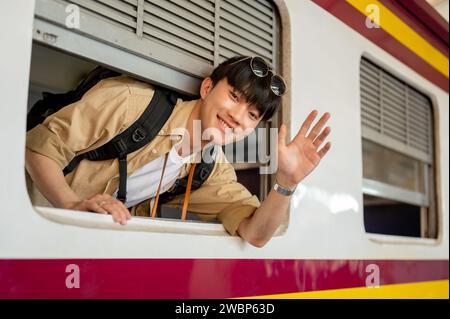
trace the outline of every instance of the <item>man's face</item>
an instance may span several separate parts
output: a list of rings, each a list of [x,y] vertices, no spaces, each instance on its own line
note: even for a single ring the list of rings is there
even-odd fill
[[[210,78],[206,78],[202,84],[201,92],[201,98],[204,104],[200,110],[200,118],[203,132],[207,128],[210,135],[210,140],[217,144],[222,145],[243,139],[253,131],[259,123],[261,116],[257,108],[248,104],[244,97],[229,84],[226,78],[221,80],[213,87]]]

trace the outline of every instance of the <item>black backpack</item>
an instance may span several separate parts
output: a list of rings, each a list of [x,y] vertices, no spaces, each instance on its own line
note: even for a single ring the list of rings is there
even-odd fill
[[[82,160],[100,161],[117,158],[119,162],[119,186],[117,199],[125,203],[126,199],[127,155],[143,147],[153,139],[161,129],[172,113],[178,97],[174,92],[156,86],[154,95],[144,113],[131,126],[108,142],[98,148],[76,156],[63,170],[64,175],[70,174]],[[42,123],[48,116],[60,110],[65,106],[80,100],[86,92],[101,80],[121,75],[121,74],[102,67],[97,67],[73,90],[65,93],[57,94],[43,92],[43,98],[34,104],[27,115],[27,131]],[[203,161],[206,156],[202,156],[202,160],[195,168],[191,190],[198,189],[209,176],[216,162],[207,163]],[[161,204],[168,202],[176,196],[184,193],[186,189],[188,176],[176,180],[174,186],[169,190],[160,195],[159,200]],[[214,145],[205,150],[211,158],[214,158]]]

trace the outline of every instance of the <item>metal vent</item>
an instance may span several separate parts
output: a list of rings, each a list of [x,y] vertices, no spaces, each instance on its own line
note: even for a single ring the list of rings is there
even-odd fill
[[[158,0],[150,0],[145,1],[144,14],[144,24],[143,31],[146,36],[153,40],[155,40],[168,47],[201,59],[209,65],[213,65],[214,55],[214,24],[215,20],[214,15],[215,10],[214,3],[204,0],[191,1],[181,0],[164,1]]]
[[[430,99],[424,95],[363,57],[360,67],[361,113],[362,129],[363,137],[424,161],[431,162],[432,158],[432,111]]]
[[[169,86],[176,87],[197,93],[191,82],[197,82],[211,72],[213,68],[225,59],[238,55],[260,55],[277,67],[277,56],[278,22],[274,5],[271,0],[43,0],[37,0],[35,26],[41,32],[35,35],[35,40],[107,65],[116,67]],[[69,4],[79,5],[81,17],[79,30],[65,27],[66,9]],[[57,41],[50,44],[41,34],[51,34]],[[123,51],[112,53],[105,49],[104,44]],[[166,67],[167,72],[161,72]],[[145,59],[151,63],[144,63]],[[124,54],[128,54],[125,60]]]
[[[219,62],[237,55],[258,55],[263,57],[275,65],[274,61],[275,47],[275,17],[273,9],[268,1],[242,0],[243,1],[229,0],[222,0],[220,3],[219,36]]]
[[[89,0],[71,0],[70,3],[75,4],[91,13],[93,13],[104,19],[119,25],[123,26],[130,31],[136,28],[137,6],[137,0],[132,1],[112,0],[99,0],[95,1]]]

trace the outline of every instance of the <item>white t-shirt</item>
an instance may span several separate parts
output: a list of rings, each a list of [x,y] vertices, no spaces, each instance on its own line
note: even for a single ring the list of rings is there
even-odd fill
[[[125,206],[128,208],[133,206],[147,199],[154,197],[156,194],[161,176],[165,155],[165,154],[161,156],[133,172],[127,179],[127,196]],[[167,190],[174,184],[180,173],[180,171],[184,164],[194,160],[196,153],[183,157],[179,155],[177,150],[180,144],[176,144],[171,150],[168,157],[161,186],[160,195]],[[117,198],[118,189],[111,195],[116,198]]]

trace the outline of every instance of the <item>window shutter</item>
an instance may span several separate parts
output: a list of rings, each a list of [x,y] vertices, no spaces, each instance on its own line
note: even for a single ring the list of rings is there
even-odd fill
[[[137,17],[137,0],[130,0],[126,1],[116,0],[99,0],[95,1],[87,0],[74,0],[69,2],[78,5],[85,10],[99,15],[101,18],[110,22],[121,26],[125,29],[131,32],[135,29],[137,25],[136,21]]]
[[[238,55],[260,55],[277,67],[277,42],[279,29],[275,6],[270,0],[87,0],[36,0],[34,40],[86,58],[188,93],[196,94],[201,79],[209,74],[213,68],[225,59]],[[65,10],[69,4],[76,4],[80,9],[80,29],[70,29],[65,26],[66,18],[71,14]]]
[[[426,96],[376,65],[362,57],[360,68],[361,113],[362,131],[362,137],[428,163],[432,163],[432,108],[430,99]]]
[[[276,40],[276,19],[274,10],[269,1],[265,1],[245,0],[241,1],[231,0],[220,0],[220,6],[219,29],[219,63],[227,59],[237,55],[257,55],[264,58],[275,66]]]
[[[214,11],[215,13],[214,3],[204,0],[199,0],[194,2],[183,0],[162,1],[160,0],[149,0],[144,2],[144,26],[143,28],[144,36],[153,41],[160,43],[170,49],[178,51],[184,55],[189,56],[208,66],[213,65],[214,53]]]

